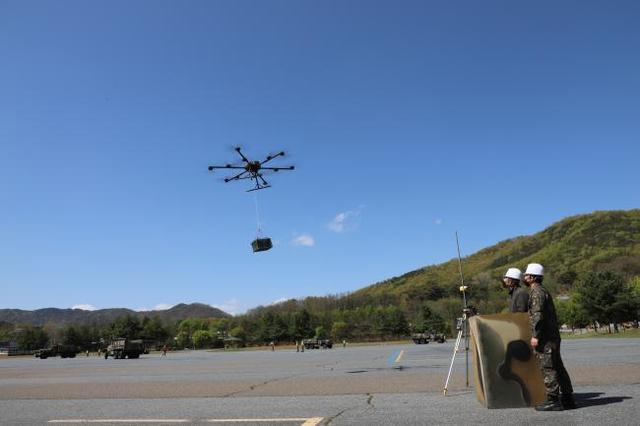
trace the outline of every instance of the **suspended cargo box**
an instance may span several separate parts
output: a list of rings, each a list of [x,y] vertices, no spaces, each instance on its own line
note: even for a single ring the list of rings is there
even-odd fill
[[[266,251],[272,248],[273,246],[270,238],[258,238],[251,243],[251,244],[253,251],[253,252],[257,252]]]

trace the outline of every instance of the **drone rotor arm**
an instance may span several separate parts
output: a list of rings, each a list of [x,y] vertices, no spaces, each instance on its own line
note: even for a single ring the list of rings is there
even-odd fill
[[[276,154],[272,155],[269,155],[265,160],[260,163],[261,165],[266,163],[278,157],[286,155],[284,151],[282,151]]]
[[[244,174],[249,173],[246,171],[244,171],[234,176],[223,179],[227,182],[234,180],[237,180],[249,178],[249,176],[247,176],[243,177]]]
[[[287,170],[294,170],[295,168],[295,166],[284,166],[282,167],[262,167],[261,170],[270,170],[274,171]]]
[[[209,167],[208,165],[208,170],[211,171],[218,169],[245,169],[245,167],[243,166],[230,166],[232,165],[218,166],[210,165]]]
[[[249,163],[251,163],[250,162],[241,151],[241,149],[240,147],[236,147],[235,150],[241,157],[244,162]]]
[[[256,181],[258,184],[258,178],[262,181],[262,185],[267,186],[267,187],[270,186],[268,182],[266,181],[262,175],[258,173],[256,176]]]

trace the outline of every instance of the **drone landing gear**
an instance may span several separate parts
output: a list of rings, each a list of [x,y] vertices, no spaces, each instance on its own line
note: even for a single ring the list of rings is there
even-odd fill
[[[251,244],[254,253],[257,252],[266,251],[272,248],[273,247],[272,242],[270,238],[256,238]]]

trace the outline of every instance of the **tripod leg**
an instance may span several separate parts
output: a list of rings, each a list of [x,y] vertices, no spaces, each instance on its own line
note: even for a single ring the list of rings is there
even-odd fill
[[[466,374],[466,387],[469,387],[469,336],[468,321],[465,321],[464,327],[465,333],[465,350],[466,366],[465,370]]]
[[[451,361],[450,366],[445,384],[443,391],[444,395],[446,396],[448,389],[448,385],[451,375],[453,366],[455,359],[456,354],[459,348],[460,343],[462,338],[463,331],[462,327],[458,333]]]

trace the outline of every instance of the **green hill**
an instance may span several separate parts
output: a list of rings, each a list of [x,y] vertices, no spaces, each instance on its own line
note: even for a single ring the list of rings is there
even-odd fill
[[[452,332],[452,326],[461,313],[460,278],[456,258],[442,264],[425,267],[346,294],[290,300],[274,305],[258,307],[232,319],[232,328],[237,326],[245,332],[250,341],[261,342],[272,340],[291,341],[301,337],[307,337],[320,330],[336,339],[381,340],[406,336],[411,330],[436,329]],[[625,281],[640,278],[640,209],[626,211],[606,211],[566,218],[533,235],[518,237],[497,243],[463,259],[465,282],[468,286],[468,301],[482,314],[501,312],[507,307],[507,295],[500,280],[508,267],[526,268],[527,263],[541,263],[546,267],[545,284],[554,295],[568,294],[591,271],[611,271],[620,274]]]
[[[500,291],[499,279],[508,267],[515,266],[524,269],[528,263],[536,262],[544,265],[547,271],[546,284],[558,293],[567,292],[581,275],[590,271],[613,270],[628,277],[640,275],[640,209],[624,211],[603,211],[566,218],[533,235],[513,238],[484,249],[462,260],[466,282],[469,286],[471,302],[485,312],[499,310],[505,294]],[[388,300],[396,303],[412,305],[428,300],[438,300],[449,297],[459,297],[458,290],[460,282],[457,258],[439,265],[430,266],[363,288],[348,296],[371,303]]]

